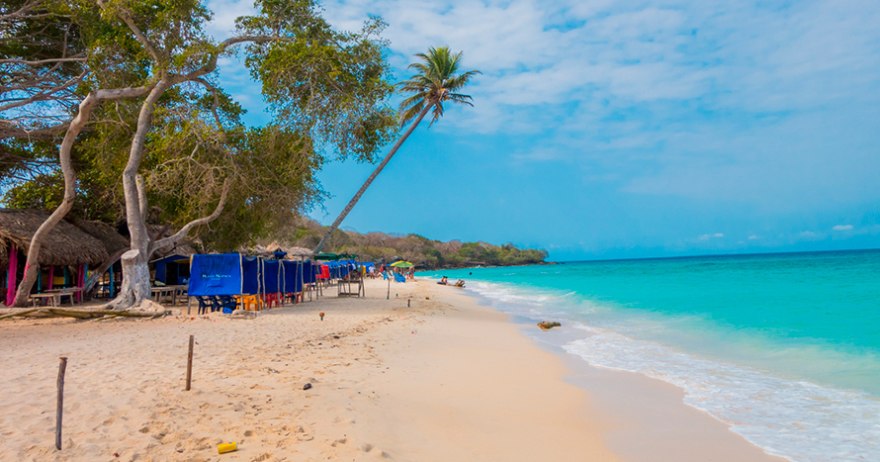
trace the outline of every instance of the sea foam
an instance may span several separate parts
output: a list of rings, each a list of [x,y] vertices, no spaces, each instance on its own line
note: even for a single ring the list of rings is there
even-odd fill
[[[769,453],[799,462],[880,460],[880,401],[864,392],[827,387],[712,358],[703,357],[696,352],[683,350],[654,341],[637,338],[638,329],[628,328],[625,334],[609,328],[589,324],[590,315],[606,312],[600,305],[579,299],[575,292],[555,292],[530,289],[499,283],[474,282],[469,284],[470,290],[494,306],[517,317],[531,320],[549,318],[562,320],[582,334],[575,334],[576,339],[561,345],[562,349],[596,367],[634,372],[675,385],[684,391],[685,403],[709,414],[730,426],[732,430]],[[639,328],[650,329],[650,321],[641,320]]]

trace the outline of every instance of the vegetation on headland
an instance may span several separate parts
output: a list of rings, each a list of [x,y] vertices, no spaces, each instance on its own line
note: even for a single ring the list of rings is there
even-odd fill
[[[336,253],[345,253],[357,255],[361,261],[382,261],[389,262],[399,258],[411,261],[421,268],[429,269],[477,266],[507,266],[545,263],[548,253],[543,249],[521,249],[511,244],[495,245],[483,242],[462,242],[457,240],[445,242],[434,240],[415,234],[397,236],[379,232],[373,232],[364,234],[336,229],[328,240],[325,248]],[[302,220],[291,235],[290,244],[311,249],[328,228],[312,220]]]

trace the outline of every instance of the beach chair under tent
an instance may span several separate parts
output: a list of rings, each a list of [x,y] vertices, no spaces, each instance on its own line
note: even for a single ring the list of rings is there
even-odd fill
[[[395,272],[394,274],[393,272],[395,282],[401,283],[405,283],[406,281],[406,277],[403,275]]]

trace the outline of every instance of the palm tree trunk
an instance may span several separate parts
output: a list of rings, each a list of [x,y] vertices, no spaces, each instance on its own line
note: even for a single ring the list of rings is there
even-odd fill
[[[425,116],[432,105],[426,104],[416,119],[391,149],[382,161],[372,173],[338,216],[317,245],[314,250],[315,255],[320,252],[332,234],[339,226],[360,199],[367,189],[396,153],[400,147],[406,140],[420,123]]]

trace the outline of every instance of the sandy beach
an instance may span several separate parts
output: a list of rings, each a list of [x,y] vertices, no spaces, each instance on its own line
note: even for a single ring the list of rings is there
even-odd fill
[[[318,301],[266,311],[255,318],[177,315],[158,320],[115,320],[80,322],[65,320],[16,320],[0,324],[0,389],[0,437],[4,440],[1,460],[128,461],[309,461],[314,460],[497,461],[775,460],[730,431],[721,423],[684,405],[676,389],[630,374],[620,374],[575,364],[539,346],[503,314],[477,304],[461,290],[424,281],[391,285],[391,299],[386,301],[383,281],[368,281],[366,299],[339,299],[331,289]],[[59,356],[69,357],[66,382],[63,451],[54,449],[55,385]],[[184,391],[187,342],[190,334],[196,338],[192,391]],[[238,442],[238,452],[217,455],[217,443]]]

